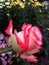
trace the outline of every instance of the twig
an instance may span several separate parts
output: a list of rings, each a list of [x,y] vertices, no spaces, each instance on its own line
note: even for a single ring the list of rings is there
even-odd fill
[[[8,51],[12,51],[12,47],[11,46],[9,47],[5,47],[7,48],[0,49],[0,54]]]

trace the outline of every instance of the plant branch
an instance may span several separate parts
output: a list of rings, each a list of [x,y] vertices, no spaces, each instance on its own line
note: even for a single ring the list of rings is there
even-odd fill
[[[11,45],[10,47],[5,47],[7,48],[0,49],[0,54],[6,52],[13,50],[12,49]]]

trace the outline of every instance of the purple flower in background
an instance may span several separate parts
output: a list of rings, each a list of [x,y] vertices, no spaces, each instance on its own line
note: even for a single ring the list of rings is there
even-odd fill
[[[2,44],[2,41],[0,39],[0,44]]]
[[[6,47],[5,40],[4,41],[5,37],[1,32],[0,34],[0,49],[3,48],[5,48]]]
[[[0,44],[0,48],[5,48],[6,45],[4,44]]]
[[[1,53],[1,55],[3,58],[6,54],[7,53]]]
[[[2,62],[2,65],[6,65],[7,62],[6,62],[4,58],[1,58]]]
[[[12,54],[12,51],[8,51],[7,54],[10,55]]]
[[[12,64],[11,61],[12,51],[7,51],[9,52],[4,52],[0,54],[0,64],[3,65],[11,65]],[[6,38],[8,38],[3,35],[5,34],[0,33],[0,49],[2,49],[3,47],[3,49],[7,47],[8,45],[6,43]]]
[[[0,34],[0,40],[3,40],[4,39],[4,35],[2,34]]]

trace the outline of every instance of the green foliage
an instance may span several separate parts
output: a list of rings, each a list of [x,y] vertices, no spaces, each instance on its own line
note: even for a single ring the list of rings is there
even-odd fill
[[[6,28],[8,24],[8,16],[7,18],[5,7],[1,8],[3,9],[0,8],[0,30],[3,34],[4,32],[4,31]]]
[[[12,18],[14,22],[13,21],[14,25],[14,29],[15,27],[17,29],[18,27],[18,32],[20,30],[22,29],[20,29],[22,25],[24,22],[28,23],[32,23],[34,26],[36,23],[36,13],[34,9],[35,8],[31,6],[33,5],[30,5],[26,4],[24,9],[22,9],[19,5],[13,6],[12,7],[10,10],[10,18]]]
[[[12,59],[13,63],[13,65],[15,64],[16,65],[30,65],[30,63],[25,60],[21,59],[22,58],[17,58],[13,57]]]

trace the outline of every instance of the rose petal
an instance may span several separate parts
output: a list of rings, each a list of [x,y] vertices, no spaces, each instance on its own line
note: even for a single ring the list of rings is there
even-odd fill
[[[24,50],[19,53],[19,56],[23,54],[34,54],[39,52],[41,48],[41,45],[40,47],[36,46],[37,47],[26,49]]]
[[[30,30],[32,26],[31,24],[28,24],[24,30],[24,43],[27,48],[29,47],[29,38]]]
[[[24,30],[26,27],[27,26],[25,22],[22,26],[22,30]]]
[[[12,33],[12,29],[13,25],[12,24],[12,20],[10,20],[9,24],[6,30],[5,31],[6,34],[11,35]]]
[[[16,40],[17,40],[19,46],[23,48],[26,48],[24,42],[24,36],[23,38],[24,34],[23,36],[23,31],[22,31],[18,33],[16,32],[18,31],[14,30],[14,35],[16,36]]]
[[[40,40],[42,41],[42,34],[39,28],[40,27],[34,26],[35,32],[35,33]]]
[[[27,50],[26,53],[29,54],[34,54],[40,52],[40,49],[37,47],[36,47],[31,50]],[[40,48],[41,48],[41,47],[40,46]]]
[[[25,59],[30,62],[35,62],[35,63],[39,60],[35,59],[38,57],[31,55],[21,55],[20,57],[23,59]]]
[[[35,33],[35,29],[33,29],[33,26],[30,32],[30,36],[32,39],[33,40],[34,40],[36,44],[41,45],[42,45],[42,41],[39,39]]]

